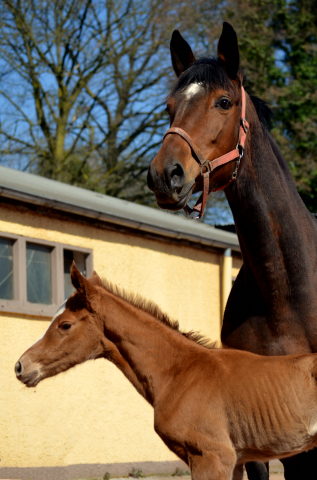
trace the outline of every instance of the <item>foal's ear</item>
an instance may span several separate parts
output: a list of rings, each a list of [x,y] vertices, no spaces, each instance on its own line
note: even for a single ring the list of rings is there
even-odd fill
[[[89,278],[89,282],[93,285],[103,286],[102,285],[102,281],[96,271],[94,270],[92,273],[91,277]]]
[[[71,268],[71,280],[72,284],[77,291],[80,295],[82,301],[83,301],[84,305],[89,311],[93,311],[92,303],[94,298],[98,293],[96,289],[92,283],[81,274],[74,261],[73,262]]]
[[[236,79],[239,68],[239,51],[237,37],[236,33],[232,26],[229,23],[225,22],[223,24],[223,29],[218,44],[218,56],[223,62],[229,78]]]
[[[190,46],[182,36],[178,30],[174,30],[172,35],[170,44],[170,48],[172,63],[175,72],[178,77],[187,70],[190,65],[195,62],[195,58],[192,51]]]

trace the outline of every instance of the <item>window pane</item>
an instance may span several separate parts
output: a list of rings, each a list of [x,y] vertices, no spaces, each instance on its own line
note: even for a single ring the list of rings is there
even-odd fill
[[[13,269],[13,247],[14,241],[9,239],[0,238],[0,298],[10,300],[14,299]]]
[[[75,261],[77,267],[80,271],[82,275],[86,277],[87,273],[86,268],[86,262],[87,254],[82,253],[76,251],[64,250],[64,294],[66,299],[73,293],[74,289],[71,283],[70,274],[70,269],[73,261]]]
[[[27,243],[26,249],[27,287],[27,300],[32,303],[43,304],[52,304],[52,273],[51,256],[52,248],[41,245],[31,243]]]

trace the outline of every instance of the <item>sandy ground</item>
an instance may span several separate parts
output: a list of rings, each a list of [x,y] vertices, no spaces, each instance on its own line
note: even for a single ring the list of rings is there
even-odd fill
[[[280,462],[276,460],[277,461],[270,462],[270,480],[284,480],[283,470],[283,466]],[[149,475],[146,477],[150,480],[191,480],[191,477],[188,475],[177,476],[167,475]],[[111,479],[118,480],[126,480],[128,479],[132,480],[132,477],[111,477]],[[104,480],[100,477],[94,477],[87,479],[76,479],[79,480]],[[244,480],[247,480],[247,474],[244,475]]]
[[[177,476],[179,477],[173,476],[149,476],[145,478],[147,478],[151,480],[178,480],[176,479],[183,480],[189,480],[192,478],[189,476]],[[270,480],[284,480],[284,475],[281,473],[277,473],[273,474],[270,474]],[[114,480],[127,480],[127,477],[122,477],[121,478],[117,478]],[[247,480],[247,475],[245,475],[243,479]],[[130,476],[129,478],[132,480]]]
[[[284,480],[283,469],[282,463],[277,460],[270,462],[270,480]],[[177,476],[167,475],[150,475],[144,478],[151,480],[191,480],[191,477],[188,475]],[[123,477],[117,478],[116,476],[115,480],[127,480],[127,478],[132,479],[132,477]],[[80,480],[102,480],[102,478],[95,477],[90,479],[77,479]],[[247,474],[244,475],[244,480],[247,480]],[[115,477],[110,477],[113,478]]]
[[[165,476],[147,476],[146,478],[150,479],[151,480],[178,480],[176,479],[183,480],[191,480],[191,476],[167,476],[163,475]],[[281,472],[277,474],[270,474],[270,480],[284,480],[284,476]],[[126,480],[128,479],[132,480],[132,477],[119,477],[121,478],[115,477],[111,477],[111,479],[116,480]],[[102,478],[100,477],[92,477],[94,478],[86,479],[77,479],[80,480],[102,480]],[[247,476],[245,474],[244,479],[247,480]]]
[[[151,480],[178,480],[176,479],[183,480],[189,480],[192,478],[189,476],[167,476],[163,475],[165,476],[147,476],[146,478],[150,479]],[[281,473],[273,473],[275,474],[270,474],[270,480],[284,480],[284,475]],[[120,478],[116,478],[113,480],[127,480],[127,477],[121,477]],[[101,478],[94,478],[92,479],[78,479],[81,480],[101,480]],[[247,476],[245,474],[244,479],[247,480]],[[133,478],[129,477],[128,478],[132,480],[132,479]]]

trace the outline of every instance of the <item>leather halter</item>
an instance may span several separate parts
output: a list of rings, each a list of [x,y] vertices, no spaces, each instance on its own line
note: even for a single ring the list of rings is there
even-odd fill
[[[172,127],[164,134],[163,141],[170,134],[176,134],[180,136],[189,144],[193,156],[200,166],[200,172],[203,178],[203,190],[202,194],[197,201],[194,207],[192,208],[187,205],[182,209],[189,215],[194,212],[198,212],[198,216],[193,218],[201,218],[203,215],[206,203],[209,193],[224,189],[236,179],[240,161],[243,155],[246,136],[249,129],[249,125],[245,118],[246,103],[246,99],[244,87],[241,87],[242,101],[242,105],[238,143],[235,149],[215,159],[210,161],[203,156],[194,140],[182,129],[178,127]],[[236,166],[230,180],[224,185],[209,192],[209,176],[214,169],[218,167],[233,161],[236,160]]]

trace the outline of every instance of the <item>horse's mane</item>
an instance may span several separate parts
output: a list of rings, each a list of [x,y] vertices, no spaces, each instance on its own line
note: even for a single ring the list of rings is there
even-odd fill
[[[211,57],[205,57],[195,61],[177,80],[168,98],[172,97],[175,93],[184,89],[193,83],[198,83],[209,89],[220,88],[233,91],[233,86],[220,59]],[[270,130],[272,127],[272,122],[273,114],[267,103],[254,95],[249,95],[255,108],[260,121],[262,125],[266,130]]]
[[[141,295],[127,292],[122,288],[115,285],[107,280],[103,279],[102,282],[102,287],[108,292],[117,296],[137,308],[147,313],[168,327],[179,332],[182,335],[188,339],[208,349],[212,349],[217,348],[217,342],[213,342],[197,332],[192,331],[188,332],[182,332],[179,328],[179,321],[171,320],[169,316],[163,312],[158,305],[151,301],[144,299]]]
[[[249,94],[250,97],[253,104],[255,108],[259,119],[263,127],[265,127],[269,132],[273,126],[273,119],[274,115],[272,111],[266,102],[256,96]]]

